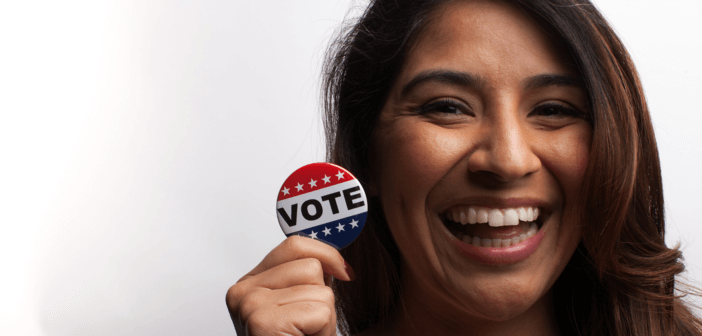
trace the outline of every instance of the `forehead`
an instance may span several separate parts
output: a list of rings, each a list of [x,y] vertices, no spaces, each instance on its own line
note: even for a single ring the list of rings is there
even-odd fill
[[[529,73],[533,75],[546,72],[576,74],[566,64],[566,58],[556,42],[537,22],[524,13],[522,9],[506,2],[496,1],[458,1],[443,5],[434,12],[427,26],[418,36],[405,61],[403,68],[403,75],[410,75],[428,69],[451,69],[469,71],[474,73],[485,72],[492,74],[512,75]]]

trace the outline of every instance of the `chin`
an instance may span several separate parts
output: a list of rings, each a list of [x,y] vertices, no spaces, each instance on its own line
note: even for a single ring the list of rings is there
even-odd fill
[[[521,290],[512,288],[506,289],[499,293],[483,293],[484,297],[481,301],[471,303],[471,307],[475,312],[474,314],[478,317],[485,320],[495,322],[506,322],[524,316],[535,304],[539,300],[539,296],[533,295],[534,291],[526,289]],[[551,296],[546,295],[541,298],[544,299]]]

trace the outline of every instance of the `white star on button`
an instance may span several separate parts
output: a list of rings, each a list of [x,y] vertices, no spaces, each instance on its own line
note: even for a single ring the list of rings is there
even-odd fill
[[[326,227],[325,228],[323,231],[325,234],[325,236],[331,235],[331,229],[330,229]]]
[[[344,178],[344,173],[340,171],[339,171],[337,175],[336,173],[336,175],[339,181],[340,180]]]
[[[302,191],[303,189],[303,184],[302,186],[299,182],[296,187],[295,185],[295,187],[297,190],[298,191]]]
[[[338,232],[344,231],[344,224],[343,226],[340,222],[339,224],[336,228],[338,229]]]
[[[325,174],[324,178],[321,179],[323,180],[325,184],[330,183],[330,177],[326,175]]]
[[[312,179],[311,180],[311,181],[307,183],[310,184],[310,187],[316,187],[316,185],[317,181]]]
[[[285,195],[289,195],[289,188],[284,187],[282,190],[283,194]]]
[[[310,238],[317,239],[318,239],[317,236],[317,232],[311,231],[310,236]]]
[[[358,226],[358,221],[357,221],[354,219],[353,219],[350,224],[352,227],[353,228],[359,227]]]

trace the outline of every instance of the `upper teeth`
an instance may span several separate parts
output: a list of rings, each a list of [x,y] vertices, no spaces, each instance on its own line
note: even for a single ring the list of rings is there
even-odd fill
[[[520,221],[529,222],[536,220],[540,212],[538,207],[526,207],[499,209],[468,206],[450,208],[446,213],[446,217],[450,220],[459,223],[464,224],[488,223],[491,227],[511,226],[518,225]]]

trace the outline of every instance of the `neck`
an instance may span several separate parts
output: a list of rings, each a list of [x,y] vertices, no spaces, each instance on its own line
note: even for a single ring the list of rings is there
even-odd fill
[[[385,324],[386,331],[394,331],[394,335],[484,335],[488,336],[511,335],[538,335],[543,336],[560,335],[557,324],[551,291],[542,297],[525,311],[517,315],[496,320],[474,315],[445,303],[437,299],[438,295],[428,291],[409,274],[403,274],[403,287],[396,315]]]

